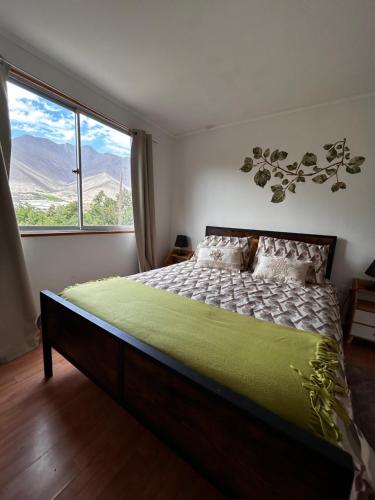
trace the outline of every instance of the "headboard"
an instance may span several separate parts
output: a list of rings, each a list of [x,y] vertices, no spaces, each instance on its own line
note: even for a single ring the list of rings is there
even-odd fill
[[[326,273],[326,278],[330,278],[331,274],[335,250],[337,238],[336,236],[321,235],[300,233],[296,233],[250,229],[244,229],[223,227],[211,226],[206,226],[206,236],[212,235],[221,236],[248,237],[270,236],[275,238],[292,240],[321,245],[329,245],[329,250]]]

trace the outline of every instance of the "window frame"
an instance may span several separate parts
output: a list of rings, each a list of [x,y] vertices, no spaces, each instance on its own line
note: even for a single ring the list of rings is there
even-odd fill
[[[40,97],[48,99],[56,104],[65,108],[74,113],[75,117],[75,139],[76,159],[75,163],[77,186],[77,196],[78,224],[73,226],[69,225],[61,226],[32,226],[18,225],[21,236],[26,235],[41,235],[45,236],[65,233],[71,235],[78,234],[121,233],[134,233],[134,225],[130,226],[112,225],[84,225],[83,220],[82,172],[81,149],[81,140],[80,117],[83,114],[99,122],[131,137],[134,137],[132,131],[126,127],[96,112],[90,108],[65,95],[53,88],[35,79],[11,70],[8,76],[7,81],[34,93]]]

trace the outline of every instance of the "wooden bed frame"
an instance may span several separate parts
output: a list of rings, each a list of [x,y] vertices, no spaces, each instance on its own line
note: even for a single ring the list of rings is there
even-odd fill
[[[340,449],[284,420],[248,399],[237,394],[111,325],[49,291],[41,291],[41,298],[44,366],[46,379],[52,376],[52,347],[197,468],[230,497],[261,499],[289,499],[293,498],[341,500],[349,497],[353,476],[353,466],[351,456]],[[250,236],[266,235],[326,245],[330,245],[327,278],[331,272],[337,237],[327,236],[215,227],[208,226],[205,235]]]

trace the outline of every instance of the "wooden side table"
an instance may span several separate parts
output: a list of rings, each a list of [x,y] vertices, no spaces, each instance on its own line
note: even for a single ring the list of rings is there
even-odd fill
[[[358,337],[375,342],[375,296],[374,281],[356,278],[353,281],[351,293],[351,304],[348,317],[347,330],[348,340],[350,341],[354,337]],[[361,312],[364,312],[366,319],[362,320],[362,318],[357,319],[357,311],[359,312],[359,316],[361,316]],[[360,326],[360,333],[357,331],[353,331],[353,326],[358,325]]]
[[[189,250],[184,251],[180,254],[177,249],[173,248],[175,249],[171,250],[167,256],[164,261],[164,266],[168,266],[174,264],[186,261],[190,259],[193,256],[194,252]]]

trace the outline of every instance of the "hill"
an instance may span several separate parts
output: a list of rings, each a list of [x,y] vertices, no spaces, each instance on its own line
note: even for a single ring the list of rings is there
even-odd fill
[[[53,203],[59,205],[76,199],[77,186],[76,177],[72,172],[76,167],[76,155],[75,146],[68,144],[58,144],[48,139],[26,135],[13,139],[10,181],[14,200],[16,206],[27,203],[39,209],[46,209]],[[130,158],[107,153],[101,153],[89,146],[82,146],[82,184],[84,204],[89,204],[99,190],[103,190],[107,196],[114,198],[119,191],[121,175],[123,188],[131,189]]]

